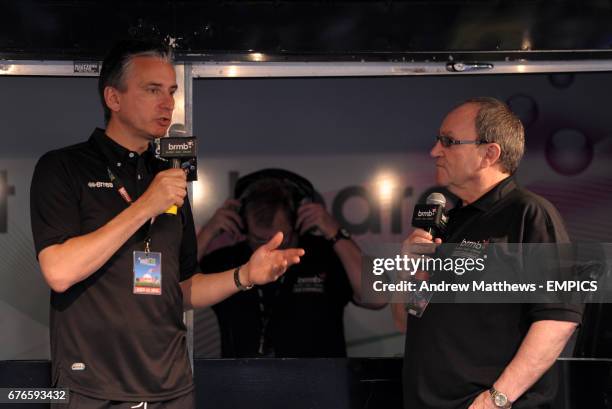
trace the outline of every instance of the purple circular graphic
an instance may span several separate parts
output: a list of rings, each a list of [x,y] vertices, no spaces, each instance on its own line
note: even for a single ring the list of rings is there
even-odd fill
[[[523,94],[517,94],[508,98],[506,102],[513,113],[518,116],[522,123],[525,128],[527,128],[533,124],[536,120],[538,116],[538,108],[536,103],[534,99],[530,96]]]
[[[574,80],[574,73],[555,73],[553,74],[549,74],[548,79],[552,86],[558,89],[565,89],[569,87],[573,84]]]
[[[547,162],[557,173],[568,176],[579,174],[587,168],[592,161],[594,153],[592,141],[585,134],[580,131],[573,129],[563,128],[552,133],[546,142],[545,154]]]

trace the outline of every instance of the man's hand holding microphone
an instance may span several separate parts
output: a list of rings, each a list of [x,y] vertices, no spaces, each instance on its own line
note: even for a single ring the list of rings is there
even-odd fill
[[[178,168],[171,168],[158,173],[149,186],[139,199],[134,202],[134,206],[140,206],[149,218],[153,218],[167,211],[170,207],[175,206],[182,207],[187,193],[187,180],[185,170]]]
[[[415,229],[402,244],[402,254],[411,258],[428,257],[436,252],[437,247],[443,242],[441,236],[443,236],[449,219],[445,213],[446,198],[441,193],[433,193],[428,196],[426,204],[416,204],[413,215],[412,224]],[[405,299],[397,300],[391,304],[394,323],[397,329],[402,332],[406,332],[407,313],[420,317],[423,313],[431,297],[427,292],[415,291],[404,296]],[[431,275],[428,271],[419,270],[411,272],[406,277],[405,272],[399,272],[397,280],[405,280],[415,282],[418,286],[421,282],[430,280]]]

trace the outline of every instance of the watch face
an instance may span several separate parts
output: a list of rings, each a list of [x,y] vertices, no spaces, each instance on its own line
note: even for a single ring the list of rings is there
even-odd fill
[[[501,407],[505,407],[508,401],[507,397],[503,394],[498,392],[495,396],[494,398],[494,402],[496,406]]]

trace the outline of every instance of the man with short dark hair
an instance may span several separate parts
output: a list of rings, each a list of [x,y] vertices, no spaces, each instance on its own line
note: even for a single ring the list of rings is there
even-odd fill
[[[231,200],[218,210],[201,231],[198,240],[203,254],[213,238],[221,232],[231,232],[239,241],[233,245],[221,248],[201,258],[201,269],[206,273],[229,268],[246,260],[277,231],[282,231],[285,239],[280,248],[298,246],[307,252],[298,265],[292,266],[279,281],[236,294],[213,306],[218,319],[221,336],[221,354],[223,358],[266,357],[346,357],[343,317],[344,310],[349,301],[368,308],[383,308],[385,302],[364,304],[361,300],[361,251],[351,237],[325,209],[323,205],[296,193],[293,184],[287,180],[290,172],[275,169],[283,177],[275,177],[272,170],[263,170],[243,177],[239,182],[255,179],[247,188],[248,192],[239,200]],[[303,179],[310,189],[314,191],[311,184]],[[318,234],[311,233],[314,228]],[[295,178],[304,179],[294,174]]]
[[[409,315],[406,326],[406,340],[404,364],[404,397],[406,409],[447,408],[549,408],[555,391],[553,374],[547,372],[561,352],[581,319],[581,310],[578,306],[561,304],[457,304],[430,303],[420,318]],[[559,214],[548,201],[518,186],[513,175],[524,152],[524,132],[520,122],[504,103],[491,98],[477,98],[466,101],[451,111],[444,119],[431,154],[436,163],[436,182],[458,196],[462,202],[450,211],[445,243],[488,243],[567,243],[569,239]],[[417,228],[405,242],[405,248],[411,245],[428,246],[442,244],[442,239]]]
[[[104,61],[99,82],[99,89],[107,120],[106,130],[96,129],[87,142],[46,153],[37,163],[31,186],[31,213],[33,236],[42,273],[51,290],[50,330],[52,362],[52,386],[70,388],[70,408],[195,408],[194,387],[187,353],[186,332],[182,319],[184,309],[210,305],[238,291],[240,287],[267,283],[276,279],[304,253],[301,249],[276,250],[284,238],[277,234],[239,268],[212,275],[194,274],[197,268],[196,243],[192,214],[186,194],[186,175],[182,169],[171,169],[154,155],[153,141],[165,135],[171,122],[177,85],[170,52],[159,44],[135,41],[118,44]],[[172,205],[181,208],[177,215],[165,214]]]

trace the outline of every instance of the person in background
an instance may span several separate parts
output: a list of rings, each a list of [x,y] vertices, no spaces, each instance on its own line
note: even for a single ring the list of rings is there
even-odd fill
[[[218,249],[201,257],[200,264],[203,272],[216,272],[244,262],[270,238],[274,231],[282,231],[285,238],[280,248],[299,246],[307,251],[299,265],[291,266],[281,280],[238,293],[213,306],[218,319],[221,335],[222,357],[346,357],[343,318],[344,309],[349,301],[368,308],[383,308],[385,303],[364,303],[361,297],[361,251],[348,232],[314,198],[314,189],[309,181],[294,173],[278,169],[266,169],[243,177],[237,182],[235,199],[228,200],[205,225],[198,235],[199,253],[205,253],[213,238],[223,232],[231,233],[240,240],[233,245]]]

